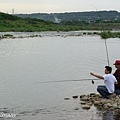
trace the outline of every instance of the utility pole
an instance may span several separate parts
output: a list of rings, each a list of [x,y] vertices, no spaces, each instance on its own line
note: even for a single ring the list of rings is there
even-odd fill
[[[14,7],[12,10],[12,15],[14,15]]]

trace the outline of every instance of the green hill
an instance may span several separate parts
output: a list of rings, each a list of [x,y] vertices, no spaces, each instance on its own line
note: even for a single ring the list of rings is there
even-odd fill
[[[35,18],[23,18],[12,15],[7,14],[3,13],[0,12],[0,32],[12,32],[10,31],[17,32],[30,32],[45,31],[69,31],[80,30],[81,28],[80,26],[74,25],[67,25],[57,24],[50,21],[47,21]]]
[[[51,21],[46,21],[41,19],[33,18],[26,18],[28,17],[24,18],[18,17],[14,15],[11,15],[3,13],[0,12],[0,32],[9,32],[13,31],[14,32],[28,32],[51,31],[67,31],[84,30],[99,30],[103,29],[101,22],[102,21],[90,21],[92,22],[80,21],[76,20],[70,21],[63,21],[60,23],[54,23]],[[114,23],[109,22],[105,22],[103,23],[104,29],[106,29],[110,30],[115,29],[119,30],[120,28],[120,22],[118,21]]]
[[[28,18],[21,18],[16,16],[3,13],[0,12],[0,29],[1,33],[3,31],[21,31],[21,32],[25,31],[29,32],[27,31],[40,31],[49,30],[50,26],[52,26],[55,24],[49,21],[46,21],[38,19],[32,18],[34,19]]]

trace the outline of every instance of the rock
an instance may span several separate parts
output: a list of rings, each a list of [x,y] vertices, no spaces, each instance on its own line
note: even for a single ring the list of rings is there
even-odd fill
[[[110,108],[112,107],[112,104],[110,103],[106,103],[105,105]]]
[[[116,94],[114,93],[110,95],[109,96],[110,99],[116,97]]]
[[[96,94],[97,99],[98,98],[102,98],[103,97],[99,94]]]
[[[81,100],[82,101],[88,101],[89,99],[89,98],[85,96],[86,97],[82,97]]]
[[[113,108],[117,109],[118,107],[116,103],[115,103],[111,106],[113,106]]]
[[[107,99],[102,99],[101,102],[103,104],[107,103]]]
[[[71,98],[64,98],[64,100],[69,100]]]
[[[103,108],[104,110],[110,108],[105,104],[104,103]]]
[[[84,101],[81,101],[82,106],[83,105],[88,103]]]
[[[80,98],[86,97],[86,95],[80,95]]]
[[[78,98],[78,96],[71,96],[74,98]]]
[[[94,105],[97,105],[101,104],[101,101],[94,101]]]
[[[92,102],[88,102],[87,105],[92,106],[93,103]]]
[[[79,110],[80,109],[76,107],[75,110]]]
[[[92,95],[92,97],[96,95],[96,93],[90,93],[90,98]]]
[[[82,105],[82,108],[85,109],[90,109],[91,106],[86,104],[87,105]]]

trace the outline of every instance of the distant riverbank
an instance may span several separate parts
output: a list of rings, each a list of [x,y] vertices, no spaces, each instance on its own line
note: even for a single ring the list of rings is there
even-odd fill
[[[73,31],[65,32],[59,31],[61,32],[53,31],[47,31],[45,32],[0,32],[0,39],[8,38],[9,40],[9,38],[13,39],[18,38],[24,38],[37,37],[52,36],[50,37],[55,36],[59,36],[63,37],[72,36],[85,36],[87,35],[92,36],[97,35],[101,36],[102,39],[113,38],[120,38],[120,31],[102,31],[104,32],[98,31]]]

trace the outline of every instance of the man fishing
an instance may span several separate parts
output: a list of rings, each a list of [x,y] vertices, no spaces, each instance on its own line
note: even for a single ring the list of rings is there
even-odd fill
[[[116,70],[114,74],[112,74],[116,77],[118,84],[115,84],[115,93],[118,95],[120,95],[120,60],[116,60],[114,64],[112,65],[115,65]]]
[[[117,85],[117,81],[114,75],[111,74],[112,70],[113,69],[109,66],[105,66],[105,75],[103,75],[103,76],[92,73],[90,73],[91,75],[104,80],[104,84],[106,85],[100,85],[97,87],[97,91],[101,94],[103,98],[105,98],[109,99],[109,95],[112,95],[114,93],[115,89],[115,84],[114,86],[115,82]]]

